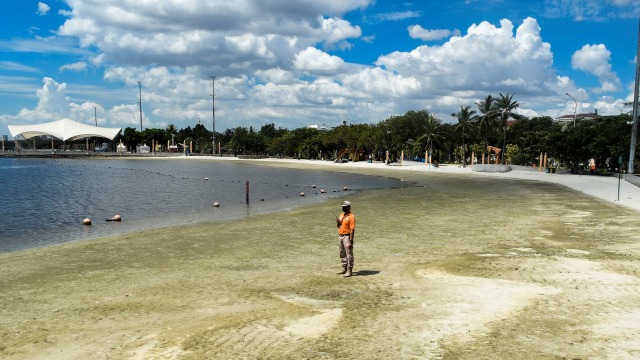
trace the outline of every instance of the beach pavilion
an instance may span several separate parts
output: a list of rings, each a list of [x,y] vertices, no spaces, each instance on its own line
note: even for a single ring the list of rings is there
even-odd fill
[[[86,138],[96,137],[105,138],[112,142],[121,131],[121,128],[109,128],[92,126],[66,118],[46,123],[30,125],[9,125],[8,127],[13,139],[22,138],[26,140],[40,136],[51,136],[63,141],[73,141]]]

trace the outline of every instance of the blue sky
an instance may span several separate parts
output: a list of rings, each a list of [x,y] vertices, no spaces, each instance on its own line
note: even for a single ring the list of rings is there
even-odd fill
[[[209,130],[212,126],[212,75],[215,75],[216,130],[273,123],[280,127],[295,128],[312,124],[373,123],[413,110],[427,110],[446,122],[454,121],[450,114],[489,95],[512,94],[521,105],[519,112],[527,116],[572,114],[576,105],[566,92],[578,100],[577,113],[597,111],[602,114],[617,114],[631,110],[623,104],[632,100],[640,4],[635,0],[558,0],[524,1],[494,0],[439,1],[307,0],[224,0],[158,0],[153,2],[125,0],[26,0],[6,3],[0,19],[0,134],[8,134],[7,125],[29,124],[68,118],[93,125],[95,112],[100,126],[139,128],[139,80],[142,84],[143,126],[163,128],[172,123],[181,128],[202,122]]]

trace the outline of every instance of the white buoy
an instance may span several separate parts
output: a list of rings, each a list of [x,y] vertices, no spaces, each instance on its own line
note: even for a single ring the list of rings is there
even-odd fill
[[[121,221],[122,219],[120,215],[118,214],[117,214],[111,219],[114,221]]]
[[[213,203],[213,207],[220,207],[220,203],[216,201],[216,202]]]
[[[207,177],[205,177],[205,180],[209,180],[209,178]]]
[[[323,194],[327,192],[323,189],[321,189],[320,192],[321,193]]]
[[[300,194],[301,197],[305,196],[305,194],[306,193],[302,192]]]
[[[345,186],[344,188],[343,186],[343,191],[347,191],[348,189],[349,188]]]
[[[315,184],[311,186],[313,187],[311,188],[314,188],[315,190],[316,186]]]
[[[83,225],[91,225],[91,219],[87,218],[86,217],[83,221]]]

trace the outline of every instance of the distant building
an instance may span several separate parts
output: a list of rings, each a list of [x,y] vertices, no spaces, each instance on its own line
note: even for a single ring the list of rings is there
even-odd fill
[[[308,128],[311,128],[316,129],[320,131],[328,131],[332,130],[332,128],[327,126],[324,124],[320,125],[308,125]]]
[[[573,124],[575,118],[576,121],[586,119],[590,120],[599,118],[601,116],[597,113],[596,109],[594,113],[584,113],[563,115],[553,120],[555,121],[564,124],[564,125]]]

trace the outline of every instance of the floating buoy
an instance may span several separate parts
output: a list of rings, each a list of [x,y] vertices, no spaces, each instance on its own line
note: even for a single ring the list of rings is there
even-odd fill
[[[205,177],[205,180],[209,180],[209,178],[207,177]]]
[[[311,188],[314,188],[315,190],[316,186],[315,184],[311,186],[313,187]]]
[[[347,191],[348,189],[349,188],[345,186],[344,188],[343,186],[343,191]]]
[[[327,192],[323,189],[321,189],[320,192],[321,193],[323,194]]]
[[[120,215],[116,214],[114,217],[104,220],[107,221],[118,221],[118,222],[122,220]]]
[[[305,194],[306,193],[302,192],[300,194],[301,197],[305,196]]]
[[[87,218],[86,217],[83,221],[83,225],[91,225],[91,219]]]
[[[220,205],[220,203],[216,201],[216,202],[213,203],[213,207],[219,207]]]

